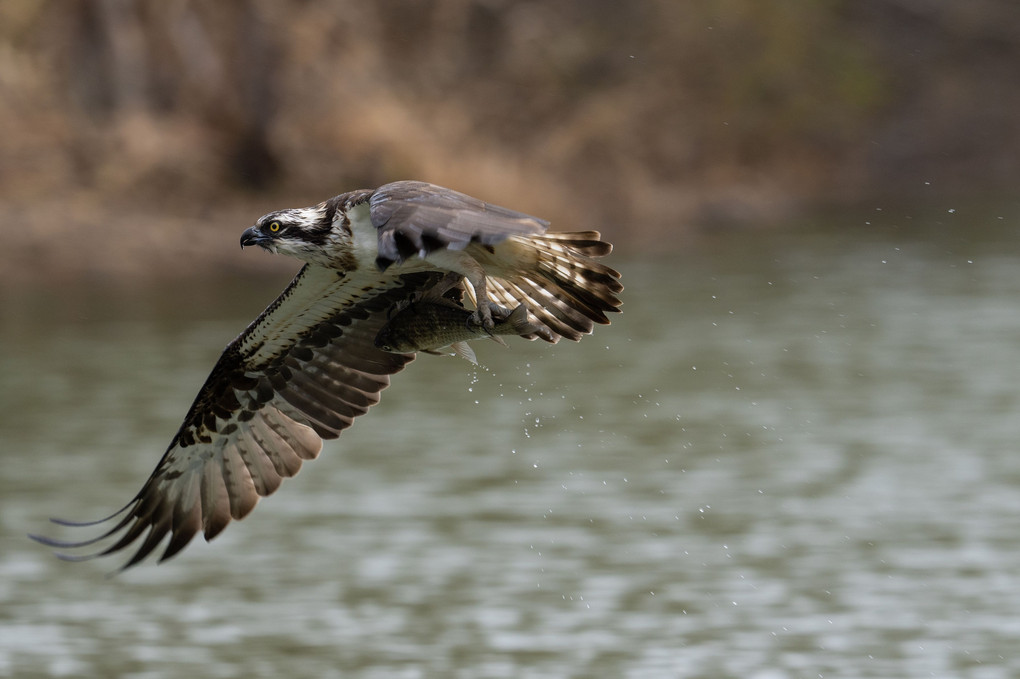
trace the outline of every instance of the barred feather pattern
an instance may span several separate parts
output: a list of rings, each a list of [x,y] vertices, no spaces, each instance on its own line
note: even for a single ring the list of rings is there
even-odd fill
[[[304,461],[318,457],[324,439],[335,438],[379,400],[379,392],[389,384],[389,377],[413,359],[413,354],[393,354],[374,348],[373,340],[394,304],[435,283],[441,275],[427,272],[398,276],[348,277],[335,270],[307,265],[278,299],[224,351],[159,464],[133,500],[115,514],[95,522],[53,521],[70,527],[93,526],[119,518],[106,532],[85,541],[63,541],[33,535],[38,542],[63,550],[73,550],[113,539],[111,545],[84,555],[58,554],[67,560],[85,560],[118,552],[142,540],[123,568],[133,567],[151,553],[169,536],[159,561],[177,554],[200,532],[211,541],[233,520],[245,518],[262,498],[278,490],[284,478],[296,475]],[[285,326],[294,337],[286,342],[273,329]],[[332,306],[320,304],[322,299],[332,299]]]
[[[553,344],[563,337],[575,341],[592,332],[595,324],[609,324],[606,312],[618,312],[622,303],[617,294],[623,290],[619,272],[595,260],[612,252],[612,245],[603,241],[598,231],[551,233],[534,236],[508,238],[506,245],[497,246],[494,255],[499,253],[501,247],[531,251],[531,261],[517,263],[514,267],[501,262],[492,266],[494,270],[487,278],[487,291],[491,301],[511,309],[522,303],[529,309],[529,319],[540,328],[536,333],[523,336],[529,339],[540,338]]]

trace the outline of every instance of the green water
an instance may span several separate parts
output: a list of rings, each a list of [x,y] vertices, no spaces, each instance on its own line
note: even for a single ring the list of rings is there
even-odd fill
[[[616,258],[626,285],[624,314],[579,344],[475,343],[482,370],[454,358],[424,356],[397,377],[379,405],[243,521],[209,544],[198,540],[174,560],[105,578],[118,561],[63,563],[23,536],[31,531],[67,536],[46,517],[97,518],[128,501],[154,466],[221,348],[268,302],[285,281],[235,282],[215,295],[197,287],[5,292],[0,383],[0,676],[237,677],[876,677],[1010,677],[1020,675],[1020,253],[1016,213],[906,220],[886,215],[883,222],[787,232],[730,234],[666,259]]]

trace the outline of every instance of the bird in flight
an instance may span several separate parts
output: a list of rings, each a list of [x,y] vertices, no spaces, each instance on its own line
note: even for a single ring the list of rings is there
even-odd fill
[[[577,341],[597,324],[610,323],[605,313],[619,311],[620,273],[597,261],[613,249],[596,231],[549,233],[546,221],[425,182],[398,181],[373,190],[358,190],[338,195],[315,206],[270,212],[241,234],[240,243],[295,257],[306,263],[282,293],[222,353],[152,474],[130,502],[111,516],[92,522],[52,521],[75,528],[113,524],[97,536],[80,542],[33,536],[36,541],[64,551],[113,542],[88,554],[57,554],[68,560],[83,560],[120,552],[141,541],[122,569],[136,565],[167,539],[160,562],[180,552],[200,531],[210,541],[233,520],[245,517],[261,498],[275,492],[284,478],[296,475],[303,462],[318,457],[324,439],[333,439],[378,401],[380,392],[416,354],[384,351],[374,342],[393,311],[422,296],[460,286],[474,306],[470,321],[491,332],[496,318],[523,304],[528,312],[525,337],[554,343],[563,338]]]

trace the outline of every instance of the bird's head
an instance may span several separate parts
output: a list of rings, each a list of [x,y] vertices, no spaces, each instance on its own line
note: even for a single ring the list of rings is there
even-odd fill
[[[344,216],[338,214],[333,201],[327,201],[312,207],[280,210],[269,213],[259,218],[254,225],[243,232],[240,239],[241,247],[257,245],[271,252],[289,255],[306,262],[330,265],[336,254],[334,250],[344,239],[344,234],[349,234]]]

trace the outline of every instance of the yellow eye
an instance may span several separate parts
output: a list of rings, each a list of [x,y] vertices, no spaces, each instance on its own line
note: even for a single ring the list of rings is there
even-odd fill
[[[281,228],[281,225],[279,221],[274,221],[269,224],[269,228],[270,232],[275,233],[279,232]]]

